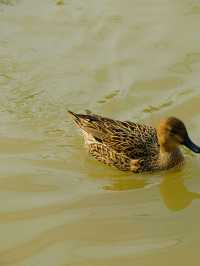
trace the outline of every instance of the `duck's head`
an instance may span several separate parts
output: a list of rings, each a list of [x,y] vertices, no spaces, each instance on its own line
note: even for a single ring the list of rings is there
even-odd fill
[[[169,152],[171,152],[176,149],[179,145],[183,145],[190,149],[194,152],[196,153],[200,153],[200,147],[194,144],[189,137],[185,126],[183,122],[180,120],[174,117],[168,117],[170,118],[163,119],[161,120],[157,129],[157,134],[159,143],[162,151]]]

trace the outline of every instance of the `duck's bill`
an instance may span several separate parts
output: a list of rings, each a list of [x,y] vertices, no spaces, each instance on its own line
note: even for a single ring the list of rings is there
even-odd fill
[[[184,143],[185,146],[191,150],[196,153],[200,153],[200,147],[193,143],[190,138],[187,138]]]

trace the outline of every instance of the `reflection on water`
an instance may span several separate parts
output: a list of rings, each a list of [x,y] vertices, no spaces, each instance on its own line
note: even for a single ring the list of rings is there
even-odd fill
[[[160,194],[163,201],[167,208],[173,211],[179,211],[187,207],[191,204],[194,199],[200,199],[200,193],[189,191],[189,190],[184,183],[185,182],[185,178],[182,171],[170,171],[170,173],[164,173],[161,178],[155,177],[153,180],[149,180],[150,176],[146,177],[142,176],[138,178],[133,176],[129,177],[117,178],[112,178],[110,185],[105,185],[102,187],[106,190],[115,191],[132,190],[139,189],[151,186],[159,186]]]
[[[117,191],[127,190],[134,189],[144,188],[146,184],[145,180],[143,179],[138,179],[133,178],[126,180],[122,180],[114,182],[112,185],[106,185],[105,184],[104,189],[108,190]]]
[[[163,179],[160,185],[160,193],[162,198],[164,202],[167,207],[168,208],[173,211],[178,211],[183,209],[187,207],[191,204],[193,200],[198,199],[200,199],[200,193],[193,192],[188,189],[184,183],[184,179],[182,175],[182,174],[179,173],[175,175],[166,174]]]
[[[86,1],[38,0],[32,1],[0,0],[0,206],[0,266],[100,266],[105,265],[114,266],[157,266],[180,265],[185,266],[194,261],[199,261],[199,198],[200,181],[199,176],[199,157],[184,150],[187,163],[181,171],[174,171],[140,175],[122,172],[99,163],[89,157],[83,147],[82,140],[67,115],[68,108],[80,112],[89,109],[103,115],[118,119],[144,121],[155,124],[161,116],[176,115],[185,122],[192,138],[196,143],[200,143],[199,133],[200,127],[199,103],[200,65],[199,4],[191,1],[167,1],[147,0],[143,1],[119,0]]]

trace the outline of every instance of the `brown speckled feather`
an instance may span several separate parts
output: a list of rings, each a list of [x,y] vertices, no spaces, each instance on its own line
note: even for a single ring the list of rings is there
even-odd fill
[[[141,170],[142,172],[144,158],[149,157],[153,157],[157,156],[159,147],[155,128],[149,126],[126,121],[123,122],[121,121],[103,117],[98,115],[88,114],[77,114],[70,112],[71,115],[73,115],[75,123],[82,129],[82,131],[87,133],[86,137],[87,136],[92,136],[94,140],[87,143],[86,139],[86,143],[89,149],[89,153],[93,155],[96,159],[106,164],[114,166],[122,170],[130,170],[137,172]],[[134,168],[134,163],[132,170],[131,167],[131,161],[134,162],[140,160],[140,170]]]

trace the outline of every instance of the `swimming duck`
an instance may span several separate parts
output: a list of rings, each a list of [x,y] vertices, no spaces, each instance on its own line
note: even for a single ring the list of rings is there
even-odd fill
[[[86,146],[90,154],[98,160],[108,165],[114,166],[119,169],[125,171],[131,171],[136,173],[143,172],[169,169],[183,164],[184,158],[179,147],[180,145],[184,145],[196,153],[200,153],[200,147],[194,144],[189,137],[185,126],[183,122],[177,118],[173,117],[166,118],[161,120],[157,128],[148,125],[140,124],[128,121],[123,121],[115,120],[91,113],[87,110],[87,114],[78,114],[68,110],[76,125],[80,128],[84,138]]]

